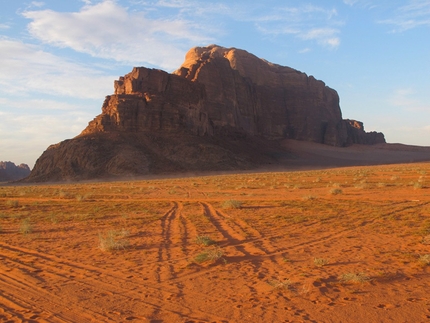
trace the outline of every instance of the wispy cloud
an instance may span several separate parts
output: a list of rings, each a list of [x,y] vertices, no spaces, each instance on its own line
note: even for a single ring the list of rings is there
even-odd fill
[[[405,110],[411,112],[430,112],[430,102],[424,102],[417,97],[417,91],[412,88],[401,88],[403,89],[398,89],[394,92],[389,100],[389,103],[394,106]]]
[[[92,99],[100,99],[112,91],[112,84],[115,77],[108,75],[104,75],[99,71],[90,67],[64,59],[47,52],[43,51],[40,47],[5,38],[0,38],[0,62],[0,80],[1,92],[6,93],[24,95],[34,92],[52,95],[59,95],[77,98]]]
[[[26,114],[7,112],[0,113],[2,118],[0,129],[0,136],[3,140],[0,140],[0,160],[10,160],[19,163],[26,163],[31,167],[33,167],[34,162],[49,145],[77,135],[81,132],[91,116],[84,112],[77,112],[78,108],[71,111],[56,115],[40,115],[32,113]]]
[[[96,4],[87,4],[78,12],[57,12],[50,10],[28,11],[23,13],[24,17],[32,20],[28,27],[30,33],[36,38],[47,44],[67,48],[101,58],[110,59],[120,62],[133,65],[148,64],[168,69],[173,69],[178,67],[182,61],[184,51],[197,44],[208,43],[211,39],[200,30],[198,25],[180,18],[168,19],[149,19],[145,11],[129,11],[112,0],[107,0]]]
[[[393,14],[393,17],[386,19],[378,21],[384,24],[394,25],[393,32],[400,32],[422,26],[430,27],[430,1],[426,0],[409,0],[407,5],[402,6],[396,9]]]
[[[258,30],[267,35],[293,35],[299,39],[316,41],[319,44],[331,48],[337,48],[340,44],[340,31],[339,27],[343,23],[336,19],[337,13],[336,9],[331,9],[310,5],[298,7],[290,7],[276,8],[271,12],[264,16],[258,16],[254,19]]]

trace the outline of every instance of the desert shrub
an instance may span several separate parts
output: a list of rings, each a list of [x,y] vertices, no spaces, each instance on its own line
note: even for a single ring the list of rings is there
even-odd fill
[[[211,237],[205,236],[197,236],[196,239],[196,243],[200,245],[209,246],[215,244],[215,241],[210,238]]]
[[[363,283],[369,281],[370,279],[365,273],[359,272],[360,273],[349,272],[351,273],[346,273],[341,275],[340,277],[340,281],[344,283]]]
[[[338,188],[334,188],[330,190],[330,194],[335,195],[341,194],[343,193],[342,189]]]
[[[430,243],[430,236],[428,233],[427,235],[423,237],[421,243],[427,245],[429,245]]]
[[[69,193],[62,190],[60,190],[59,193],[59,197],[62,198],[67,199],[65,198],[70,198],[71,196]]]
[[[275,280],[271,280],[267,283],[275,289],[290,289],[292,285],[292,282],[288,279],[283,280],[279,280],[273,279]]]
[[[206,249],[206,250],[198,254],[194,257],[194,261],[197,263],[201,263],[210,261],[214,262],[222,258],[224,254],[223,249],[222,251],[219,247],[215,247],[215,248]]]
[[[419,258],[419,262],[423,265],[430,265],[430,254],[424,254],[426,255],[421,255]]]
[[[423,187],[423,183],[421,182],[417,182],[413,184],[413,188],[416,190],[418,189],[422,189]]]
[[[241,208],[242,204],[242,202],[235,200],[227,200],[222,203],[222,208],[227,209],[237,209]]]
[[[303,200],[313,200],[317,199],[317,196],[313,195],[305,195],[307,196],[303,196]]]
[[[110,230],[104,233],[99,233],[99,248],[103,251],[111,251],[115,250],[124,249],[129,246],[129,242],[125,237],[129,235],[129,233],[123,229],[124,230],[118,231],[114,230]]]
[[[8,200],[7,202],[6,200],[6,205],[12,208],[18,208],[19,206],[19,201],[15,200]]]
[[[26,218],[21,221],[19,228],[19,232],[23,234],[28,234],[32,232],[33,230],[32,225],[30,221],[30,218]]]
[[[322,258],[314,258],[314,260],[313,261],[316,266],[321,267],[326,265],[330,262],[326,259]]]

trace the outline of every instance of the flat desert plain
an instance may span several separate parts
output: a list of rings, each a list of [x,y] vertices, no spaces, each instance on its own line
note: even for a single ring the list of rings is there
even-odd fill
[[[276,172],[114,182],[0,187],[0,322],[319,322],[430,322],[430,163],[365,167],[354,167],[312,171]]]

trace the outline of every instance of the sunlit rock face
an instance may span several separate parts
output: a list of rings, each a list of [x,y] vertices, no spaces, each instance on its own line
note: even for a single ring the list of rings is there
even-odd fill
[[[96,118],[82,134],[86,134],[96,131],[175,131],[185,129],[195,134],[215,136],[221,134],[258,136],[268,139],[278,139],[285,138],[310,141],[338,146],[356,143],[371,144],[377,142],[384,142],[383,135],[366,136],[362,127],[356,127],[350,121],[342,119],[337,92],[314,78],[291,68],[273,64],[259,58],[243,50],[225,48],[213,45],[208,47],[195,47],[187,53],[185,61],[179,69],[172,74],[159,70],[139,67],[115,82],[115,94],[107,97],[103,105],[103,113]]]
[[[238,146],[256,145],[263,140],[272,142],[287,139],[308,141],[335,146],[344,146],[356,143],[371,144],[386,142],[382,133],[365,133],[361,121],[343,120],[339,104],[339,97],[336,91],[326,86],[325,83],[292,68],[273,64],[242,50],[211,45],[207,47],[192,48],[187,54],[181,67],[173,73],[137,66],[128,74],[114,82],[114,94],[107,96],[103,104],[101,113],[75,138],[49,147],[37,162],[30,178],[54,178],[58,180],[77,177],[88,178],[110,175],[145,174],[163,170],[163,166],[154,166],[159,157],[164,159],[165,170],[215,169],[222,168],[233,169],[255,165],[257,157],[249,155],[251,151],[258,154],[258,149],[243,150],[237,147],[231,152],[227,146],[230,141],[239,139],[247,143]],[[210,153],[212,160],[202,160],[201,146],[206,146],[205,151],[218,152],[224,159],[217,158],[215,153]],[[174,153],[164,148],[176,141]],[[188,153],[183,155],[175,148],[183,147]]]

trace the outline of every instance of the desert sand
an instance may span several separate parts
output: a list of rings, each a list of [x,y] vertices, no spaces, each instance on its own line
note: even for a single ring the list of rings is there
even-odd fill
[[[314,322],[430,322],[430,204],[429,163],[378,166],[367,166],[288,172],[273,172],[98,183],[76,183],[0,187],[0,322]]]

